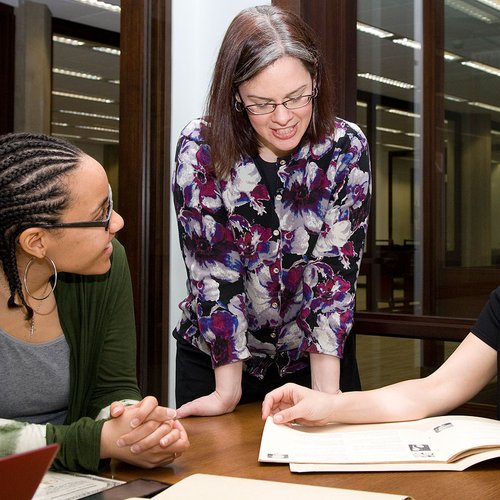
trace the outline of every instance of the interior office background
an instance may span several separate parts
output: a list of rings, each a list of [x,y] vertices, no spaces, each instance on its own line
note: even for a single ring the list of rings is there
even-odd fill
[[[496,0],[330,0],[285,0],[272,2],[293,9],[311,23],[324,43],[338,85],[339,114],[360,124],[369,138],[372,156],[375,194],[370,231],[359,281],[355,329],[362,382],[365,389],[430,372],[438,366],[469,330],[491,290],[499,284],[500,232],[498,221],[500,178],[500,2]],[[12,129],[36,128],[66,137],[100,160],[108,170],[120,210],[129,222],[122,238],[130,255],[137,303],[140,381],[173,405],[175,347],[170,334],[178,317],[177,303],[183,298],[185,274],[177,240],[175,217],[169,199],[169,182],[177,138],[183,126],[202,111],[216,54],[225,29],[236,13],[247,6],[266,3],[237,0],[108,1],[112,7],[100,9],[85,0],[2,1],[0,6],[12,6],[16,25],[15,97],[12,108]],[[489,414],[493,400],[489,387],[465,411]],[[30,45],[41,36],[45,44]],[[71,46],[65,38],[84,44]],[[340,22],[340,29],[332,29],[333,22]]]

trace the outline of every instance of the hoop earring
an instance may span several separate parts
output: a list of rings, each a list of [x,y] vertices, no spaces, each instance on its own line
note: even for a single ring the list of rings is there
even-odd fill
[[[245,108],[244,109],[243,103],[235,99],[234,103],[234,107],[237,112],[243,112]]]
[[[47,256],[43,257],[51,264],[54,271],[54,282],[48,294],[42,297],[35,297],[31,292],[28,286],[27,279],[28,272],[30,267],[35,260],[35,258],[31,257],[27,264],[25,268],[23,277],[23,281],[26,291],[30,298],[40,301],[47,299],[54,291],[56,287],[57,283],[58,275],[56,266],[53,260]]]

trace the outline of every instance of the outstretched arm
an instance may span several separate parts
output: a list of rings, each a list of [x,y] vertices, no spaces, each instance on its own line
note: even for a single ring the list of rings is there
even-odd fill
[[[321,425],[328,422],[359,423],[410,420],[445,413],[467,401],[478,392],[496,375],[496,351],[474,335],[470,333],[449,358],[438,370],[426,378],[409,380],[370,391],[350,392],[333,395],[324,394],[292,384],[287,384],[269,393],[263,403],[263,419],[271,415],[276,423],[296,422],[311,425]]]

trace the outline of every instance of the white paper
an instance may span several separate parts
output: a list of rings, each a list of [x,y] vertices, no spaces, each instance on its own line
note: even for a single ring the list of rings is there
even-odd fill
[[[65,473],[49,471],[45,475],[32,500],[77,500],[120,484],[125,482],[117,480],[91,475],[72,473]]]
[[[259,458],[260,462],[304,463],[309,467],[313,464],[330,464],[324,470],[461,470],[466,464],[477,463],[494,454],[500,457],[500,422],[486,418],[465,416],[442,416],[406,422],[349,425],[345,424],[333,424],[317,427],[277,425],[268,417],[262,436]],[[462,460],[469,455],[474,455],[473,459]],[[295,464],[294,471],[298,470]]]

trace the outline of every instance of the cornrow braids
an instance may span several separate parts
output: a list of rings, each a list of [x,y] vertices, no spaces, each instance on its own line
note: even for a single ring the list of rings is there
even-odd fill
[[[15,301],[16,293],[27,312],[26,319],[30,320],[34,312],[25,299],[18,271],[16,249],[18,236],[26,229],[37,223],[58,223],[62,212],[68,206],[69,194],[62,178],[76,168],[83,154],[81,150],[67,141],[43,134],[25,133],[12,133],[0,136],[0,260],[9,285],[10,295],[8,302],[10,308],[18,307]]]

